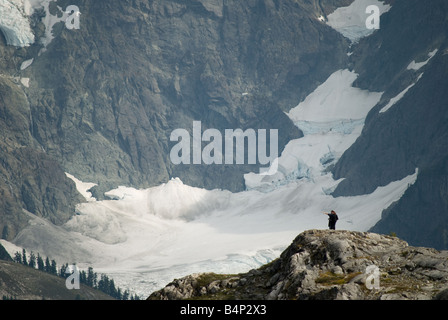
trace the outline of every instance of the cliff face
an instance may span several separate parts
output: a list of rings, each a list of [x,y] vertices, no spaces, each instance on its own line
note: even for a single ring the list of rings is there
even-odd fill
[[[33,125],[31,115],[31,106],[26,96],[13,77],[0,75],[0,130],[1,134],[0,141],[0,238],[10,239],[26,225],[28,220],[22,210],[26,210],[37,216],[46,218],[53,223],[59,224],[66,221],[74,212],[75,205],[84,200],[77,191],[73,183],[66,178],[61,163],[42,149],[32,136],[31,132]]]
[[[164,288],[151,294],[148,299],[269,299],[288,300],[292,299],[309,300],[317,299],[336,300],[413,300],[448,299],[448,252],[421,247],[412,247],[402,240],[395,237],[381,235],[373,233],[325,230],[309,230],[300,234],[282,254],[279,258],[261,268],[237,275],[196,274],[175,280]]]
[[[372,232],[387,233],[392,231],[410,243],[445,250],[448,246],[448,158],[445,158],[429,167],[422,170],[416,184],[410,187],[404,195],[402,199],[383,212],[382,218],[371,230]]]
[[[28,71],[34,85],[29,89],[34,123],[33,136],[51,154],[60,159],[65,168],[81,180],[99,183],[97,191],[104,191],[121,184],[139,187],[153,186],[165,182],[171,177],[178,177],[189,185],[210,188],[222,188],[235,191],[244,189],[242,173],[257,169],[253,166],[193,166],[173,165],[169,159],[170,149],[174,144],[169,141],[170,133],[179,127],[191,132],[193,120],[201,121],[203,128],[230,129],[263,129],[279,128],[279,150],[292,138],[302,135],[282,111],[294,106],[311,90],[345,62],[345,39],[317,19],[320,10],[315,1],[308,3],[289,1],[280,4],[273,1],[79,1],[77,5],[83,13],[79,31],[55,28],[55,37],[44,54],[35,60]]]
[[[360,75],[354,85],[373,91],[384,93],[380,102],[368,116],[362,135],[344,154],[333,170],[335,179],[344,178],[332,195],[337,196],[345,196],[369,193],[379,187],[413,173],[417,167],[420,173],[416,182],[398,203],[385,212],[382,221],[371,231],[383,233],[395,232],[401,238],[416,246],[429,246],[441,249],[448,249],[448,199],[446,190],[448,145],[448,112],[446,107],[448,103],[447,81],[448,65],[448,25],[446,17],[448,10],[448,2],[441,0],[429,2],[417,0],[406,1],[397,0],[392,3],[392,9],[381,17],[381,28],[374,34],[360,41],[354,48],[349,62]],[[393,99],[403,96],[394,104]]]

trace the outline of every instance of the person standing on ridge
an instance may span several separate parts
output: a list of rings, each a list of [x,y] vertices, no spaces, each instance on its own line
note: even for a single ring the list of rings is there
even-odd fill
[[[338,217],[335,211],[333,210],[329,213],[323,213],[329,216],[329,221],[328,225],[330,230],[335,230],[336,223],[338,219]]]

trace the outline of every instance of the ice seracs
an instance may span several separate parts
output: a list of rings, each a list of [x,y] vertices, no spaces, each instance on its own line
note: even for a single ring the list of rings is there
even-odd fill
[[[24,8],[24,1],[20,0],[0,0],[0,29],[6,40],[7,45],[22,47],[28,46],[33,43],[34,43],[35,39],[34,35],[30,27],[29,19]]]
[[[347,70],[337,70],[329,78],[296,107],[290,110],[287,114],[304,134],[303,138],[290,141],[286,146],[278,160],[278,173],[273,176],[263,176],[251,173],[245,175],[245,182],[248,189],[254,189],[268,191],[277,186],[282,185],[291,180],[305,178],[314,179],[318,176],[322,175],[328,165],[335,162],[355,141],[359,136],[364,125],[364,121],[368,113],[380,100],[383,93],[366,91],[352,86],[358,75],[354,72]]]

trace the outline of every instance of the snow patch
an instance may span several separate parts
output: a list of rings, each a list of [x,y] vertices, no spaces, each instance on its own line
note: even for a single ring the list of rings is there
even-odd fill
[[[379,0],[355,0],[352,4],[346,7],[341,7],[337,9],[332,13],[328,15],[328,19],[327,24],[339,32],[345,37],[349,39],[353,42],[357,42],[362,38],[371,35],[376,29],[368,29],[366,26],[366,21],[369,16],[366,12],[366,8],[371,5],[374,5],[378,7],[381,15],[390,10],[391,6]]]
[[[60,6],[58,6],[59,11],[64,14],[60,17],[51,15],[49,9],[49,2],[51,1],[42,1],[43,3],[43,7],[46,13],[45,17],[42,20],[45,26],[45,37],[41,40],[44,47],[47,47],[48,45],[54,38],[52,31],[53,31],[53,27],[56,23],[61,22],[66,20],[67,16]]]
[[[44,47],[47,47],[49,43],[53,40],[54,37],[52,31],[53,31],[53,27],[56,23],[65,21],[67,19],[67,15],[61,7],[57,6],[60,12],[60,17],[51,14],[49,8],[50,3],[56,0],[23,0],[25,4],[24,6],[29,15],[30,15],[37,9],[43,8],[45,12],[45,17],[42,18],[42,21],[45,26],[45,36],[41,39],[40,39]]]
[[[20,78],[20,83],[21,81],[22,85],[28,88],[29,88],[29,83],[30,79],[28,78]]]
[[[75,183],[77,191],[88,201],[96,201],[96,198],[93,197],[91,192],[87,191],[98,184],[93,183],[83,182],[76,178],[72,175],[66,172],[65,175]]]
[[[359,75],[346,69],[336,71],[301,103],[287,113],[292,121],[334,122],[341,120],[365,118],[370,110],[379,100],[382,94],[359,89],[352,86],[353,83]]]
[[[20,69],[22,71],[29,67],[33,62],[34,60],[34,58],[27,60],[22,63]]]
[[[428,59],[425,61],[417,63],[415,60],[410,63],[407,68],[409,70],[413,70],[417,71],[421,69],[424,66],[435,56],[438,51],[438,49],[435,49],[435,50],[429,53],[428,55]]]
[[[390,100],[387,105],[382,108],[382,109],[378,112],[383,113],[387,111],[394,105],[403,98],[410,89],[420,80],[423,75],[423,74],[424,73],[420,74],[416,81],[410,85],[402,91],[396,96],[390,99]]]
[[[422,72],[418,77],[415,82],[410,85],[394,97],[389,100],[388,104],[383,107],[379,112],[379,113],[383,113],[387,111],[405,96],[408,91],[417,84],[418,81],[422,78],[423,74]],[[439,49],[435,49],[428,54],[428,59],[422,62],[418,62],[413,61],[408,65],[407,70],[411,70],[418,71],[430,62],[431,59],[437,54],[438,50]]]

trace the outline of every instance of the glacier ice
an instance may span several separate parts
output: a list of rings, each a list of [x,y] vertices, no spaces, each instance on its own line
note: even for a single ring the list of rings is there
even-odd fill
[[[43,8],[46,14],[42,21],[45,26],[45,36],[40,40],[45,47],[51,42],[54,37],[52,33],[54,24],[66,20],[68,15],[62,8],[58,6],[59,11],[63,14],[61,17],[50,15],[49,4],[55,0],[0,0],[0,29],[4,35],[8,45],[23,47],[31,45],[36,41],[34,34],[30,26],[29,18],[37,8]]]
[[[368,113],[380,100],[383,93],[366,91],[352,86],[358,75],[350,70],[337,70],[329,78],[297,106],[289,111],[286,115],[304,132],[304,137],[289,142],[278,160],[279,170],[275,176],[265,177],[252,173],[244,175],[247,189],[272,190],[272,184],[283,185],[285,181],[306,176],[309,180],[324,173],[327,166],[325,158],[331,156],[335,162],[358,138],[364,125],[365,119]],[[304,168],[308,168],[304,173]]]
[[[28,46],[34,42],[35,38],[30,26],[29,19],[25,11],[23,0],[0,0],[0,28],[6,40],[7,45],[10,45],[20,47]]]
[[[93,201],[97,200],[92,196],[92,193],[88,190],[93,187],[97,185],[98,184],[93,183],[89,183],[83,182],[78,179],[72,175],[66,172],[66,176],[72,180],[75,184],[78,191],[87,201]]]
[[[106,193],[108,200],[97,201],[88,191],[93,184],[77,180],[73,175],[66,175],[74,181],[79,191],[88,201],[77,206],[77,213],[65,225],[57,226],[30,214],[30,226],[23,230],[13,242],[17,245],[53,258],[59,263],[76,262],[81,269],[91,266],[98,272],[110,275],[120,287],[127,288],[143,297],[165,285],[174,278],[197,272],[237,273],[248,271],[276,258],[297,234],[308,229],[326,228],[326,217],[321,213],[333,208],[339,215],[338,228],[365,232],[380,219],[382,211],[400,198],[410,185],[416,181],[417,173],[378,189],[370,194],[353,197],[332,197],[331,192],[338,184],[327,170],[327,165],[337,160],[342,154],[360,135],[366,115],[380,99],[381,93],[370,92],[351,87],[357,75],[347,70],[339,70],[288,114],[298,125],[308,124],[308,129],[304,137],[290,141],[279,158],[279,171],[273,177],[253,173],[245,176],[246,182],[250,187],[247,191],[234,193],[224,190],[207,190],[186,185],[180,179],[174,178],[159,186],[142,190],[121,186]],[[16,247],[2,241],[7,249]]]

